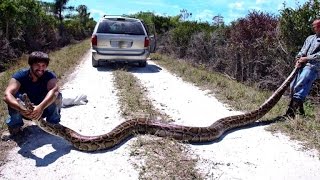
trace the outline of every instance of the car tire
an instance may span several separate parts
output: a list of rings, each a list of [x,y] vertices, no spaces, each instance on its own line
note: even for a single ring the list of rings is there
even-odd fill
[[[92,66],[95,67],[99,67],[99,61],[96,61],[92,56]]]
[[[146,67],[147,63],[146,61],[142,61],[138,63],[139,65],[139,67]]]

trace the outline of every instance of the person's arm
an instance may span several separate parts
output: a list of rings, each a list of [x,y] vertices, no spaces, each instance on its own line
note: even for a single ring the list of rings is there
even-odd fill
[[[302,63],[303,64],[306,64],[308,61],[313,60],[320,61],[320,47],[317,47],[315,51],[315,53],[307,55],[306,54],[306,53],[312,44],[312,40],[315,40],[312,38],[317,38],[315,37],[309,36],[306,40],[303,46],[297,56],[296,61],[296,67],[300,67]]]
[[[299,58],[301,61],[305,63],[311,60],[313,60],[320,61],[320,51],[317,51],[319,52],[314,52],[316,53],[312,54],[302,57]],[[320,50],[320,46],[319,49]]]
[[[302,47],[296,56],[296,59],[298,59],[302,57],[306,56],[307,52],[311,45],[311,42],[312,36],[308,36],[310,37],[307,37]]]
[[[18,102],[15,96],[14,96],[18,91],[21,85],[19,81],[18,82],[15,78],[11,78],[7,87],[5,91],[4,90],[4,95],[3,99],[6,104],[12,108],[18,111],[25,117],[30,118],[30,114],[31,112],[30,110],[26,110],[21,107]]]
[[[317,44],[317,46],[315,50],[313,50],[313,54],[308,55],[306,56],[308,60],[313,60],[320,61],[320,44]],[[318,41],[318,39],[316,40]],[[316,42],[318,43],[320,42]]]
[[[56,78],[52,78],[54,79],[49,80],[47,84],[47,89],[49,90],[47,94],[40,104],[35,106],[33,112],[31,113],[32,119],[39,119],[43,113],[44,109],[45,109],[55,101],[59,93],[59,87],[57,83],[57,79]]]
[[[313,60],[320,59],[320,52],[311,55],[307,55],[307,52],[312,45],[312,40],[316,37],[312,36],[309,36],[305,41],[303,46],[299,52],[296,57],[296,62],[295,67],[300,67],[304,64],[306,64],[309,60]]]

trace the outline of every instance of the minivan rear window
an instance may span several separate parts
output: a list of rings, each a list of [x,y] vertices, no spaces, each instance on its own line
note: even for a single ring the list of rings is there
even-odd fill
[[[97,31],[97,33],[102,33],[117,34],[121,34],[140,35],[145,35],[142,25],[139,21],[126,21],[120,20],[122,21],[112,20],[105,20],[99,24]]]

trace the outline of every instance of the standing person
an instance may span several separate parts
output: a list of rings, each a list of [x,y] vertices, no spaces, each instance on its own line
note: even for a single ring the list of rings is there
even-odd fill
[[[51,123],[60,123],[60,107],[57,102],[61,102],[62,95],[59,92],[59,88],[57,84],[57,78],[55,74],[47,69],[50,60],[47,54],[43,52],[37,51],[31,53],[28,59],[28,63],[30,67],[25,69],[20,70],[14,74],[10,80],[8,85],[4,93],[3,100],[7,103],[9,116],[6,122],[8,127],[8,131],[4,132],[1,137],[4,140],[9,138],[21,132],[21,128],[23,125],[23,117],[27,119],[38,119],[42,117],[46,117],[46,120]],[[25,110],[20,107],[17,98],[22,98],[23,93],[26,93],[31,101],[34,105],[34,110]]]
[[[298,74],[295,81],[291,84],[292,94],[292,98],[289,105],[288,109],[285,115],[287,117],[294,118],[297,112],[302,115],[304,115],[304,111],[303,104],[307,95],[308,95],[311,89],[313,82],[319,77],[318,73],[320,72],[320,19],[315,19],[312,24],[312,27],[315,34],[308,36],[304,43],[304,44],[300,51],[296,57],[296,62],[295,66],[302,68]]]

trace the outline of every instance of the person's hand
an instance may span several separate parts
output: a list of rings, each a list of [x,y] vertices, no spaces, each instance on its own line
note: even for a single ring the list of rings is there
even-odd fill
[[[307,57],[299,57],[301,58],[297,58],[296,61],[295,67],[299,68],[303,65],[307,63],[308,60]]]
[[[24,102],[19,98],[17,98],[17,101],[19,105],[17,110],[18,110],[21,115],[26,118],[31,119],[31,114],[33,110],[25,107],[24,104]]]
[[[32,112],[30,114],[31,119],[36,120],[38,120],[40,117],[41,119],[41,117],[43,113],[43,109],[39,106],[34,106],[34,108]]]
[[[20,109],[19,111],[22,116],[29,119],[33,119],[31,118],[32,110],[26,109],[25,109]]]

